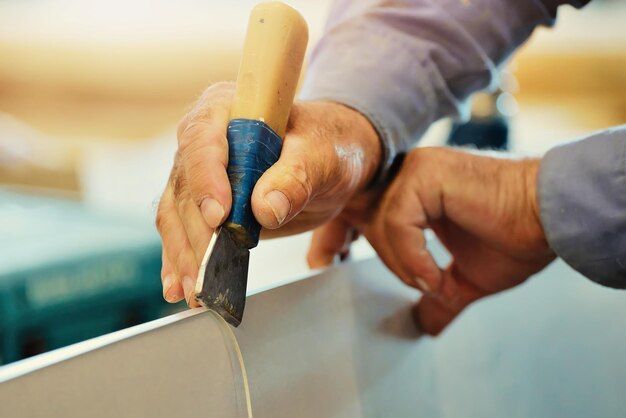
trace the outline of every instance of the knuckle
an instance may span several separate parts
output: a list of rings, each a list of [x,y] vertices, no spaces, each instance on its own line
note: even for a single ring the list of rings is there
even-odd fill
[[[193,120],[202,120],[207,121],[211,120],[218,110],[227,109],[235,91],[235,82],[218,82],[206,88],[200,96],[195,105],[190,113]]]
[[[177,170],[174,174],[173,172],[171,179],[172,193],[174,200],[179,200],[184,194],[187,188],[187,181],[183,170]]]
[[[200,122],[209,123],[214,116],[220,114],[223,110],[227,110],[234,94],[235,86],[235,82],[218,82],[205,89],[191,109],[179,123],[177,129],[177,135],[180,141],[191,124]]]
[[[388,213],[384,215],[383,224],[386,230],[390,232],[396,233],[402,230],[404,227],[405,222],[402,222],[397,216],[393,216],[393,214]]]
[[[176,152],[174,158],[173,164],[168,180],[168,185],[174,184],[173,183],[175,178],[181,170],[182,169],[181,164],[181,156],[180,152]]]
[[[416,148],[407,154],[404,160],[403,164],[403,168],[409,170],[413,172],[421,167],[424,161],[423,154],[425,149]]]
[[[204,122],[193,122],[186,126],[185,132],[179,137],[178,144],[178,148],[179,152],[186,163],[190,160],[199,160],[203,161],[203,157],[212,158],[216,158],[221,162],[225,163],[225,159],[227,155],[228,145],[225,132],[220,130],[209,124]]]
[[[157,230],[162,234],[164,230],[166,230],[168,222],[167,217],[164,213],[163,210],[159,210],[157,213],[155,220],[155,225]]]
[[[431,178],[432,175],[445,170],[443,169],[446,165],[447,150],[434,147],[425,147],[421,148],[417,148],[408,153],[403,164],[402,169],[408,171],[412,177],[419,177],[419,173],[424,173],[424,178]]]
[[[424,150],[426,148],[418,148],[420,147],[412,149],[408,152],[405,158],[405,161],[410,162],[414,162],[420,159],[421,158],[421,154]]]
[[[177,126],[177,138],[180,142],[180,139],[189,124],[191,115],[189,113],[183,117],[180,121]]]
[[[195,148],[197,142],[201,137],[203,122],[192,121],[185,124],[184,130],[178,135],[178,149],[180,153],[184,155],[191,151]]]
[[[413,223],[417,225],[421,228],[427,228],[429,224],[429,220],[426,214],[423,210],[417,210],[414,212],[414,216]]]
[[[408,154],[403,168],[409,171],[414,177],[419,175],[417,173],[424,173],[424,176],[430,175],[430,176],[442,170],[442,166],[444,163],[445,152],[435,147],[426,147],[422,148],[417,148],[413,150]]]
[[[292,165],[287,173],[286,173],[290,180],[290,182],[296,185],[300,188],[301,193],[308,198],[312,197],[313,189],[305,164],[300,162]]]

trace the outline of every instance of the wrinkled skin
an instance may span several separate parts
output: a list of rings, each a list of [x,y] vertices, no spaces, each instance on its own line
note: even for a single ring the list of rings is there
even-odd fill
[[[377,205],[367,208],[348,208],[333,221],[315,231],[308,257],[309,264],[314,267],[326,266],[335,255],[346,251],[346,236],[351,235],[350,228],[357,228],[364,234],[388,268],[407,284],[423,291],[424,295],[414,309],[416,320],[423,332],[436,336],[472,302],[489,295],[514,287],[549,264],[555,257],[546,240],[539,216],[536,186],[539,160],[518,161],[490,157],[444,148],[419,148],[408,154],[397,176]],[[453,261],[443,270],[439,268],[426,248],[424,233],[425,228],[431,228],[452,255]]]
[[[288,235],[316,228],[307,260],[312,268],[330,265],[337,255],[345,255],[360,232],[368,239],[383,261],[402,281],[424,293],[414,310],[417,322],[425,333],[437,335],[473,301],[519,284],[551,262],[555,258],[547,243],[539,220],[536,190],[537,160],[517,161],[486,157],[444,148],[421,148],[409,153],[396,177],[386,190],[368,188],[377,171],[381,156],[380,141],[368,120],[354,109],[332,102],[300,102],[294,104],[279,161],[262,176],[253,191],[252,204],[254,215],[263,227],[263,237]],[[196,306],[193,294],[199,264],[215,228],[225,220],[230,210],[231,192],[226,172],[228,153],[226,130],[234,88],[231,83],[219,83],[207,89],[190,113],[181,121],[178,131],[178,148],[170,177],[158,208],[157,226],[163,241],[162,280],[165,300],[176,302],[185,297],[190,306]],[[427,250],[423,230],[430,227],[453,255],[453,262],[441,270]]]
[[[293,234],[315,228],[335,218],[353,197],[365,190],[375,175],[381,156],[380,142],[374,130],[365,117],[351,108],[333,102],[296,102],[293,106],[279,161],[263,174],[253,191],[252,200],[253,213],[263,228],[262,237],[271,237]],[[169,180],[159,204],[156,223],[163,242],[163,260],[162,275],[164,298],[170,302],[176,302],[185,297],[189,306],[197,306],[193,294],[198,268],[213,232],[227,217],[231,207],[231,190],[226,171],[228,156],[226,130],[234,89],[233,83],[219,83],[208,88],[178,126],[178,148]]]

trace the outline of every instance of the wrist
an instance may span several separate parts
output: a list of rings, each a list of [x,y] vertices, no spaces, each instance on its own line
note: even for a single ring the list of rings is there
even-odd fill
[[[340,108],[345,117],[349,121],[343,125],[349,127],[345,133],[349,142],[357,145],[361,154],[361,168],[358,181],[357,192],[361,192],[367,189],[373,182],[376,178],[382,165],[383,151],[382,143],[376,130],[373,125],[367,117],[356,109],[340,103],[332,103]]]

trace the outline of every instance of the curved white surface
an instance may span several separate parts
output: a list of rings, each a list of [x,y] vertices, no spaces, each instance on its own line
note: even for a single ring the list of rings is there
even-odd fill
[[[410,309],[420,296],[393,277],[378,260],[370,259],[327,270],[317,275],[250,295],[242,324],[235,332],[245,362],[254,417],[555,417],[624,417],[626,409],[626,360],[623,355],[626,338],[620,318],[626,315],[626,293],[591,284],[560,261],[518,288],[476,303],[438,338],[421,337],[413,324]],[[222,417],[221,405],[241,383],[233,379],[231,362],[219,347],[227,340],[210,313],[197,310],[144,325],[65,350],[66,356],[44,364],[39,357],[0,370],[5,379],[11,368],[30,368],[30,372],[0,384],[0,415],[13,417],[38,416],[78,416]],[[45,413],[33,415],[33,404]],[[60,404],[73,407],[59,410]]]
[[[100,337],[0,368],[0,417],[162,417],[183,416],[252,417],[246,373],[237,343],[228,324],[216,314],[202,309],[196,309]]]

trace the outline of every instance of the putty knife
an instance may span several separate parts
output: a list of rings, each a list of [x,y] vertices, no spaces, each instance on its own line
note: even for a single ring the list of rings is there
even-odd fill
[[[202,305],[217,312],[227,321],[235,327],[241,323],[244,311],[250,250],[257,245],[261,229],[252,212],[251,197],[254,186],[263,173],[278,160],[308,40],[308,29],[305,21],[296,10],[280,2],[270,2],[257,5],[251,12],[238,76],[235,96],[232,104],[227,133],[229,148],[229,159],[227,171],[232,191],[232,208],[228,218],[212,237],[201,265],[195,291],[197,301]]]

